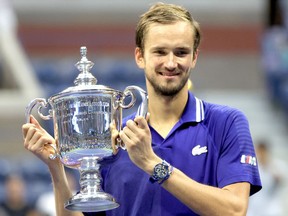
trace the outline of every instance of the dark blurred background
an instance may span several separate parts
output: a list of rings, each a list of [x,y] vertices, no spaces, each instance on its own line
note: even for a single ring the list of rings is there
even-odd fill
[[[140,14],[147,10],[154,1],[138,1],[52,0],[48,1],[26,0],[0,0],[0,146],[0,201],[5,199],[4,178],[12,172],[20,173],[29,186],[28,201],[34,204],[42,193],[51,191],[51,181],[46,167],[35,157],[24,149],[21,131],[21,127],[25,120],[25,107],[33,99],[37,97],[47,98],[71,86],[78,73],[75,65],[80,59],[79,48],[85,45],[88,49],[88,59],[95,63],[92,72],[100,84],[106,85],[121,91],[128,85],[137,85],[145,89],[143,72],[138,69],[134,61],[134,30]],[[288,145],[287,140],[288,92],[288,0],[204,0],[200,1],[192,0],[164,1],[183,5],[191,12],[193,17],[200,23],[203,35],[197,66],[192,73],[193,91],[197,97],[209,101],[233,106],[243,111],[249,120],[251,131],[255,144],[263,140],[268,143],[270,158],[280,160],[282,165],[272,165],[282,170],[278,171],[286,178]],[[281,192],[276,202],[281,206],[287,206],[288,201],[286,184],[281,184]],[[53,133],[51,122],[43,122],[46,128]],[[283,207],[283,211],[275,216],[288,214]],[[77,180],[77,171],[74,176]]]

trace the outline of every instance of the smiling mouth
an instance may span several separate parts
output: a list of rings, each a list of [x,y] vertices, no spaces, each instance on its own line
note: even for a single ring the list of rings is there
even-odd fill
[[[181,73],[170,73],[160,72],[159,74],[163,76],[174,77],[172,76],[177,76]]]

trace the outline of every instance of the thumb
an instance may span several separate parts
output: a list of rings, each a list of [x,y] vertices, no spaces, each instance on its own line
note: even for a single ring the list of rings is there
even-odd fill
[[[143,128],[142,129],[146,128],[147,124],[147,122],[145,118],[143,117],[139,117],[141,116],[137,117],[133,120],[137,123],[137,124],[139,128]]]
[[[33,115],[30,115],[30,123],[34,124],[37,128],[43,130],[43,129],[40,124],[37,120]]]
[[[147,122],[149,122],[150,114],[148,111],[145,118]]]

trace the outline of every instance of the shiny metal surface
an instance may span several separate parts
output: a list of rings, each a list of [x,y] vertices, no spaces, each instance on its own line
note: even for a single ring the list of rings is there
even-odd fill
[[[110,128],[110,123],[114,121],[121,126],[122,109],[117,105],[120,101],[115,100],[114,94],[101,93],[96,94],[93,92],[83,94],[82,92],[75,95],[71,95],[54,100],[53,105],[54,127],[55,137],[59,144],[59,151],[61,155],[61,161],[68,166],[78,166],[81,158],[89,156],[103,158],[112,155],[111,137]],[[120,99],[123,96],[119,95]]]
[[[78,169],[80,173],[80,183],[81,189],[79,193],[66,202],[65,206],[67,209],[81,211],[102,211],[112,209],[120,206],[111,195],[104,192],[101,187],[102,178],[99,172],[100,165],[98,162],[107,157],[111,156],[113,153],[111,138],[110,125],[114,121],[118,131],[120,131],[122,123],[122,109],[128,109],[134,106],[136,99],[135,93],[140,94],[142,101],[138,108],[137,116],[146,116],[147,113],[148,99],[146,92],[138,86],[127,86],[123,92],[101,85],[97,85],[97,79],[89,72],[94,64],[86,58],[87,50],[85,46],[80,48],[81,59],[76,65],[80,73],[74,82],[75,86],[68,88],[61,92],[50,97],[47,102],[45,98],[37,98],[30,102],[26,109],[26,115],[27,123],[33,109],[37,107],[39,116],[45,120],[53,119],[54,127],[54,134],[57,146],[51,145],[56,152],[50,156],[50,160],[58,157],[65,166]],[[120,147],[126,149],[121,143],[121,140],[116,140]],[[125,98],[132,98],[128,104],[124,103]],[[46,109],[47,115],[43,114],[43,109]]]

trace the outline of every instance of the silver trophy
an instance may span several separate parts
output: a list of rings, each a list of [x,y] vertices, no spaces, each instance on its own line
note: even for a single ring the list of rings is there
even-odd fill
[[[80,192],[65,203],[65,208],[71,210],[87,212],[94,212],[110,210],[118,207],[119,205],[111,194],[104,192],[101,186],[102,180],[100,172],[100,161],[107,157],[111,156],[113,152],[111,141],[110,123],[114,122],[118,131],[121,131],[122,119],[122,109],[127,109],[133,107],[136,101],[135,92],[139,94],[142,100],[138,108],[136,115],[145,117],[147,112],[148,97],[145,91],[137,86],[127,86],[123,92],[101,85],[96,85],[97,79],[89,72],[94,64],[86,58],[87,50],[85,46],[80,48],[81,59],[76,65],[80,73],[74,82],[75,86],[68,88],[61,92],[50,97],[47,102],[45,98],[37,98],[31,101],[26,109],[26,121],[30,122],[30,116],[34,107],[38,107],[38,113],[41,118],[45,120],[53,119],[54,127],[54,134],[56,142],[56,146],[52,146],[56,152],[50,155],[50,159],[54,160],[57,156],[65,166],[79,170],[80,174]],[[118,138],[116,145],[125,148]],[[42,108],[48,110],[47,115],[43,114]],[[127,104],[124,103],[128,100]]]

